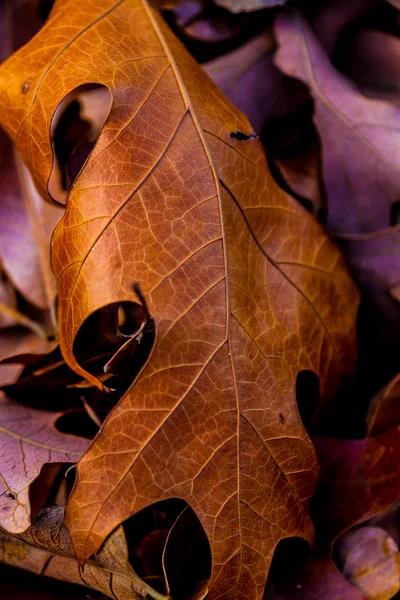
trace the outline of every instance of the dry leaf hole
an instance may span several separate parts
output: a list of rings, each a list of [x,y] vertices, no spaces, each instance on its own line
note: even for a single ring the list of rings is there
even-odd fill
[[[391,210],[391,216],[390,225],[394,227],[395,226],[400,225],[400,200],[397,200],[392,203]]]
[[[160,593],[169,593],[174,600],[188,600],[203,587],[205,590],[211,574],[211,553],[209,541],[194,511],[189,507],[185,501],[178,499],[169,499],[147,507],[132,517],[123,524],[128,543],[130,562],[137,574]]]
[[[45,463],[42,467],[38,477],[32,483],[29,490],[29,497],[31,509],[31,517],[33,522],[44,507],[57,505],[60,506],[65,506],[68,496],[72,489],[75,480],[76,470],[72,467],[72,463]]]
[[[98,139],[109,112],[112,100],[110,91],[106,86],[97,84],[84,84],[71,91],[58,106],[53,116],[51,127],[51,135],[53,151],[53,164],[48,186],[49,194],[53,200],[60,204],[65,204],[70,190],[74,182],[91,153]]]
[[[262,600],[272,600],[278,596],[280,591],[280,586],[286,582],[289,576],[293,573],[307,560],[310,555],[310,547],[308,543],[300,538],[294,537],[281,540],[276,546],[268,576],[267,582]]]
[[[313,416],[320,402],[320,385],[318,376],[313,371],[305,370],[298,373],[296,381],[296,399],[299,412],[305,428],[310,434],[313,430]]]
[[[155,335],[153,322],[142,305],[135,302],[121,302],[104,307],[93,313],[83,324],[77,334],[73,348],[78,363],[89,373],[97,377],[105,386],[105,390],[100,390],[71,370],[64,360],[58,347],[49,354],[35,358],[27,362],[19,378],[14,384],[3,387],[8,397],[35,408],[63,413],[56,423],[56,428],[61,432],[82,436],[91,439],[96,435],[101,424],[133,382],[151,352]]]

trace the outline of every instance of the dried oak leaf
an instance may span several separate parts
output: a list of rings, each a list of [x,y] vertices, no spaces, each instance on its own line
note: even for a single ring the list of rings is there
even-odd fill
[[[134,600],[150,596],[156,600],[168,600],[164,595],[158,594],[137,576],[129,563],[128,549],[124,532],[121,526],[112,533],[98,554],[86,563],[84,569],[80,567],[75,557],[67,527],[63,525],[64,507],[52,506],[44,509],[29,529],[19,535],[12,535],[0,531],[0,562],[30,571],[36,574],[86,586],[99,591],[116,600]]]
[[[88,443],[86,439],[60,433],[52,426],[60,414],[36,410],[12,401],[0,395],[0,445],[2,458],[0,468],[0,526],[10,533],[21,533],[29,527],[31,513],[30,509],[29,490],[30,485],[38,476],[45,463],[62,462],[77,462],[88,447]]]
[[[398,502],[400,498],[400,427],[394,427],[380,435],[358,440],[341,440],[312,436],[321,466],[321,479],[314,500],[314,507],[317,525],[321,534],[328,540],[333,540],[352,527],[385,512]]]
[[[328,403],[354,363],[354,334],[358,295],[337,249],[309,214],[275,185],[268,171],[263,151],[246,119],[220,93],[145,0],[103,1],[100,7],[87,0],[56,2],[45,29],[0,68],[1,120],[30,169],[39,188],[45,193],[53,164],[49,133],[54,112],[67,94],[85,82],[108,86],[113,104],[96,145],[72,187],[65,214],[53,237],[52,262],[58,282],[62,353],[71,368],[99,386],[99,381],[80,366],[73,353],[74,338],[87,317],[105,305],[134,299],[131,282],[139,280],[158,333],[152,354],[133,387],[112,413],[79,466],[77,484],[68,505],[66,519],[80,563],[91,557],[117,525],[145,506],[170,497],[184,498],[197,514],[209,538],[214,557],[209,597],[261,599],[273,550],[280,539],[292,536],[313,538],[308,506],[318,472],[314,451],[296,409],[295,384],[298,371],[309,369],[320,375],[322,404]],[[29,91],[22,95],[21,90],[29,81]]]

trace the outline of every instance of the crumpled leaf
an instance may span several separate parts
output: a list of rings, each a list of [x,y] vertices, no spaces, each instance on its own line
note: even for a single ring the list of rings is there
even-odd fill
[[[342,566],[342,571],[346,578],[363,593],[368,600],[389,600],[400,590],[400,558],[399,549],[396,543],[383,528],[366,526],[350,531],[343,535],[337,543],[338,558]]]
[[[98,554],[86,563],[84,569],[81,568],[75,558],[68,529],[63,525],[64,507],[53,506],[45,508],[27,531],[17,535],[10,535],[5,532],[0,532],[0,562],[59,580],[80,584],[99,591],[116,600],[133,600],[146,597],[149,593],[156,600],[168,600],[166,596],[158,594],[137,576],[130,565],[125,535],[122,526],[113,532]]]
[[[2,461],[0,467],[0,526],[12,533],[21,533],[30,526],[30,511],[29,488],[31,484],[38,476],[45,463],[62,462],[77,462],[88,447],[88,440],[74,436],[62,434],[52,426],[60,414],[39,411],[12,401],[0,395],[0,440]]]
[[[313,441],[316,448],[321,467],[321,477],[314,501],[316,523],[321,535],[328,540],[333,540],[352,527],[385,512],[395,504],[400,498],[400,427],[394,427],[380,435],[358,440],[341,440],[313,436]]]
[[[261,599],[273,550],[281,538],[295,536],[313,538],[308,506],[318,472],[313,450],[296,408],[295,383],[299,370],[311,369],[320,375],[323,404],[328,402],[354,363],[354,331],[358,297],[340,254],[312,217],[279,189],[268,173],[264,153],[247,120],[222,96],[145,1],[105,2],[95,8],[88,0],[56,2],[45,30],[1,66],[1,109],[9,115],[4,125],[30,168],[38,187],[45,193],[52,166],[49,132],[53,115],[66,94],[86,82],[107,85],[113,98],[110,113],[95,147],[73,185],[64,216],[53,237],[52,262],[58,281],[62,353],[73,370],[100,386],[99,381],[80,367],[74,355],[74,339],[87,317],[104,306],[137,299],[131,290],[134,281],[139,281],[158,332],[153,353],[133,387],[110,416],[78,468],[78,482],[68,505],[66,519],[80,562],[95,553],[114,527],[145,506],[172,497],[184,498],[196,512],[210,540],[214,559],[209,597]],[[29,83],[29,90],[21,95],[23,83]]]
[[[279,14],[276,23],[276,31],[279,47],[276,57],[277,63],[284,73],[298,78],[309,86],[315,102],[315,122],[322,139],[323,149],[324,178],[328,196],[328,210],[327,223],[330,230],[335,233],[371,233],[388,227],[391,223],[392,204],[400,195],[400,132],[399,127],[400,107],[364,97],[347,78],[336,71],[301,14],[293,9]]]
[[[340,572],[333,561],[320,558],[310,560],[303,565],[294,573],[288,573],[288,577],[281,582],[283,585],[276,592],[274,599],[279,600],[366,600],[366,597],[359,592],[356,587],[350,584]]]

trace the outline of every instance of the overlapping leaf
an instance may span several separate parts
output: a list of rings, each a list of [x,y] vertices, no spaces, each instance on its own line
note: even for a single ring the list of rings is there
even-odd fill
[[[29,527],[31,513],[30,508],[29,489],[31,484],[38,476],[44,464],[56,462],[77,462],[88,447],[88,440],[79,437],[62,434],[55,429],[53,424],[59,415],[29,408],[0,396],[0,446],[1,452],[0,475],[0,526],[7,531],[14,533],[21,533]]]
[[[343,572],[347,579],[363,593],[368,600],[389,600],[394,597],[400,588],[400,557],[398,545],[385,530],[378,527],[365,526],[346,533],[339,541],[337,553]]]
[[[367,600],[365,596],[354,586],[350,584],[340,572],[334,562],[330,560],[319,558],[320,559],[310,560],[296,571],[290,574],[282,583],[282,588],[277,591],[276,596],[276,600]]]
[[[399,474],[400,470],[399,450],[400,438],[400,427],[393,428],[375,437],[357,440],[341,440],[313,437],[321,464],[321,478],[315,502],[317,521],[320,532],[332,540],[352,527],[385,512],[397,503],[400,498]]]
[[[12,566],[25,569],[38,574],[73,583],[77,583],[102,592],[115,600],[131,600],[143,598],[150,590],[156,600],[168,600],[164,595],[157,594],[136,575],[129,563],[128,549],[124,532],[121,526],[110,537],[100,553],[86,564],[83,570],[75,559],[68,529],[63,525],[64,507],[58,506],[52,506],[43,510],[39,516],[28,530],[18,535],[11,535],[0,531],[0,561]]]
[[[157,337],[153,353],[134,386],[113,412],[79,466],[77,484],[67,510],[67,521],[77,555],[81,562],[97,551],[108,534],[122,521],[149,504],[170,497],[182,497],[194,508],[210,540],[213,554],[213,572],[209,598],[261,598],[271,557],[278,540],[292,536],[313,538],[307,505],[318,474],[314,452],[296,409],[295,380],[300,370],[312,370],[320,376],[323,404],[328,402],[354,362],[354,328],[358,297],[340,255],[313,219],[272,182],[262,149],[246,119],[225,100],[144,0],[104,1],[98,7],[88,0],[56,2],[48,23],[34,40],[4,64],[0,70],[2,123],[17,146],[41,190],[45,192],[53,165],[49,133],[54,113],[67,94],[86,83],[108,86],[112,97],[111,110],[97,144],[71,189],[66,212],[53,238],[53,266],[58,279],[62,351],[69,366],[99,386],[99,382],[78,364],[73,351],[75,337],[88,315],[108,304],[136,299],[131,290],[133,281],[139,281],[156,324]]]
[[[46,204],[38,194],[31,182],[29,175],[4,134],[0,130],[0,261],[9,278],[17,289],[32,303],[42,309],[53,308],[56,292],[55,280],[50,268],[50,239],[54,229],[62,214],[62,209]],[[19,165],[19,175],[16,166]]]
[[[315,103],[315,122],[322,142],[323,177],[327,193],[327,225],[342,248],[356,277],[366,293],[368,315],[363,324],[365,363],[367,372],[364,378],[371,381],[370,388],[379,387],[399,370],[395,358],[399,351],[400,329],[400,307],[398,293],[400,257],[398,214],[398,198],[400,193],[399,104],[365,97],[350,80],[335,68],[324,48],[328,27],[332,31],[329,15],[322,10],[314,25],[320,39],[302,14],[295,10],[286,10],[276,20],[276,30],[279,47],[276,62],[284,73],[299,79],[308,86]],[[353,4],[341,3],[331,6],[337,17],[333,25],[335,43],[341,28],[352,17]],[[356,4],[356,14],[370,5]],[[398,85],[392,73],[388,74],[392,87]]]
[[[277,54],[277,63],[283,72],[301,80],[309,86],[315,101],[315,120],[323,142],[324,179],[328,195],[328,226],[331,231],[343,234],[371,233],[388,227],[391,223],[392,204],[399,195],[400,181],[399,120],[400,108],[392,104],[365,98],[346,77],[342,75],[334,68],[304,17],[293,9],[278,16],[276,27],[279,50]]]

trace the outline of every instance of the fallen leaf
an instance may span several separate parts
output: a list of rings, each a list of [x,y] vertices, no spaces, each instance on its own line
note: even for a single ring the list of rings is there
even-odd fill
[[[393,204],[400,195],[399,165],[400,161],[399,127],[400,107],[395,105],[366,98],[357,90],[351,81],[335,69],[304,18],[294,10],[288,10],[277,16],[276,31],[279,47],[276,57],[277,64],[285,74],[296,77],[308,85],[315,102],[315,123],[322,139],[324,176],[327,193],[327,224],[331,232],[341,234],[372,233],[391,225],[391,213]]]
[[[88,441],[84,439],[59,433],[53,425],[59,414],[36,410],[0,396],[0,438],[2,461],[0,468],[0,526],[10,533],[21,533],[30,526],[30,509],[29,488],[31,484],[38,476],[45,463],[64,462],[77,462],[88,447]]]
[[[387,511],[400,499],[400,427],[394,427],[380,435],[358,440],[341,440],[313,436],[313,441],[316,448],[321,467],[321,477],[314,501],[315,518],[320,534],[327,540],[333,540],[351,528]]]
[[[20,159],[15,153],[12,144],[5,134],[0,129],[0,263],[15,287],[30,302],[42,309],[51,309],[54,315],[54,303],[56,292],[55,282],[50,266],[50,237],[62,214],[62,210],[43,202],[31,182],[30,176]],[[0,7],[0,61],[4,61],[10,54],[30,39],[40,28],[42,24],[39,13],[38,3],[31,0],[20,0],[17,4],[11,0],[4,0]]]
[[[37,574],[72,583],[80,584],[99,591],[116,600],[132,600],[149,597],[159,600],[169,600],[165,595],[158,594],[135,574],[129,563],[128,549],[124,532],[121,526],[112,533],[99,553],[85,564],[84,570],[81,568],[75,558],[68,529],[63,525],[64,507],[46,507],[27,531],[18,535],[10,535],[4,532],[0,532],[0,561],[8,565],[25,569]]]
[[[396,543],[385,530],[378,527],[370,527],[366,526],[348,532],[339,539],[336,546],[339,560],[342,566],[342,571],[346,578],[363,593],[368,600],[390,600],[400,589],[400,558],[399,549]]]
[[[19,158],[14,152],[12,144],[0,130],[0,261],[10,280],[18,291],[25,296],[28,301],[42,309],[50,309],[54,311],[54,304],[56,292],[55,280],[50,267],[50,238],[63,212],[61,208],[53,206],[43,200],[36,191],[33,185],[29,174]]]
[[[276,20],[276,33],[279,45],[277,63],[284,73],[297,78],[308,85],[315,104],[314,120],[321,139],[323,166],[323,176],[327,197],[326,207],[328,228],[344,252],[354,275],[363,288],[365,301],[360,320],[360,375],[361,397],[373,395],[399,371],[397,357],[400,347],[400,304],[396,294],[399,278],[400,257],[398,215],[399,211],[400,183],[399,121],[400,107],[392,103],[366,98],[347,77],[336,70],[304,17],[293,9],[281,13]]]
[[[72,369],[100,387],[100,382],[79,365],[74,354],[74,339],[87,317],[106,305],[137,300],[131,289],[134,281],[139,281],[157,329],[154,351],[133,387],[109,417],[78,469],[78,481],[65,516],[80,563],[96,552],[114,527],[147,505],[172,497],[184,498],[195,511],[210,540],[213,554],[213,570],[209,596],[254,599],[262,597],[271,556],[279,539],[292,536],[313,539],[308,507],[318,472],[313,449],[296,409],[295,384],[298,371],[311,370],[320,374],[322,405],[327,404],[354,364],[354,333],[358,296],[340,254],[310,215],[276,186],[268,172],[264,153],[246,119],[222,96],[145,1],[105,2],[95,9],[88,0],[56,2],[46,28],[1,67],[1,112],[9,115],[4,125],[30,169],[38,187],[45,194],[53,162],[49,134],[53,115],[66,95],[87,81],[109,87],[112,107],[94,150],[72,186],[64,216],[53,237],[52,262],[58,281],[62,353]]]
[[[355,586],[351,585],[340,572],[333,561],[320,558],[307,561],[297,572],[288,574],[288,577],[282,582],[282,586],[277,591],[275,596],[276,600],[367,600],[365,596],[360,593]]]

